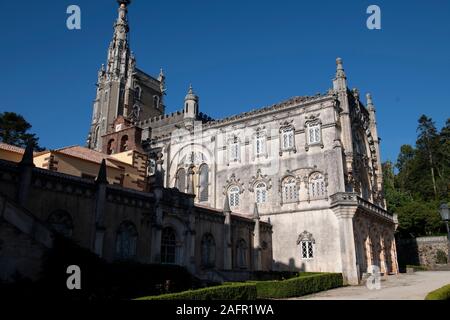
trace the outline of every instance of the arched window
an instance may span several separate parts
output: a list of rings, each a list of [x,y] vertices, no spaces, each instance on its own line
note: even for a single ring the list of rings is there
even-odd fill
[[[283,180],[282,185],[282,197],[283,203],[288,203],[297,202],[298,200],[298,193],[296,179],[293,177],[288,177]]]
[[[321,198],[325,197],[326,193],[326,188],[324,176],[320,173],[315,173],[311,175],[309,182],[309,188],[310,198],[315,199]]]
[[[128,150],[128,136],[126,135],[122,137],[121,140],[120,148],[120,152],[124,152]]]
[[[175,264],[176,262],[176,233],[172,228],[168,227],[167,227],[162,230],[161,246],[161,261],[162,263],[171,264]]]
[[[247,245],[245,241],[246,240],[240,239],[237,245],[236,255],[237,253],[237,263],[239,268],[247,268]]]
[[[62,235],[68,238],[72,237],[73,231],[73,222],[72,218],[68,212],[61,210],[57,210],[50,214],[48,218],[48,222],[51,226],[53,230]]]
[[[230,207],[238,207],[240,202],[240,190],[238,186],[234,186],[230,188],[228,192],[229,192],[229,203]]]
[[[135,100],[139,100],[141,99],[141,95],[142,91],[140,87],[138,86],[136,86],[135,89]]]
[[[176,187],[179,191],[184,193],[186,190],[186,173],[185,169],[182,168],[178,170],[176,177]]]
[[[117,232],[116,245],[116,256],[118,259],[125,260],[133,259],[136,255],[136,251],[137,241],[138,234],[135,226],[132,222],[128,221],[124,221],[119,227]]]
[[[286,127],[288,128],[283,128],[281,131],[281,140],[282,150],[289,150],[294,148],[294,129],[291,127]]]
[[[201,245],[201,256],[202,266],[210,268],[215,266],[215,241],[213,235],[209,233],[205,234],[202,238]]]
[[[154,97],[153,95],[153,100],[154,106],[155,108],[159,108],[160,100],[159,96],[155,95]]]
[[[312,234],[306,231],[303,232],[303,233],[299,235],[297,242],[297,245],[301,246],[300,247],[300,252],[301,258],[306,260],[313,259],[315,254],[314,249],[315,241]]]
[[[94,137],[93,142],[95,147],[99,146],[98,145],[99,140],[99,136],[100,126],[97,126],[94,133]]]
[[[267,200],[267,187],[265,183],[261,182],[259,182],[258,184],[257,182],[255,189],[255,193],[256,203],[261,204],[266,202]]]
[[[204,164],[200,166],[199,175],[199,182],[200,186],[199,191],[199,198],[200,202],[203,202],[208,201],[209,178],[209,170],[208,165]]]
[[[114,153],[114,149],[113,145],[115,140],[114,139],[110,139],[108,142],[107,147],[107,154],[110,155]]]

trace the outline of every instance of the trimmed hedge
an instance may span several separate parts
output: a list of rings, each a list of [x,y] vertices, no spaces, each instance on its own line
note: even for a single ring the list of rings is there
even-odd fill
[[[428,267],[427,266],[419,265],[406,265],[406,268],[411,268],[415,270],[413,271],[428,271]]]
[[[135,299],[138,300],[254,300],[257,298],[257,294],[256,285],[253,283],[240,283],[238,284],[229,284],[213,287],[195,290],[191,290],[179,293],[161,295],[157,296],[152,296]]]
[[[342,274],[336,273],[323,273],[319,274],[307,274],[300,277],[282,281],[274,281],[256,282],[258,298],[263,299],[268,299],[275,298],[279,299],[302,296],[343,286],[343,281]]]
[[[425,300],[450,300],[450,284],[431,292],[426,296]]]

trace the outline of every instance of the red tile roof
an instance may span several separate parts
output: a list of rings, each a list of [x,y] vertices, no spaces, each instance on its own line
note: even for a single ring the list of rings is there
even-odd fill
[[[119,167],[111,161],[117,162],[121,162],[116,159],[114,159],[108,155],[99,152],[88,148],[74,145],[76,146],[71,146],[55,150],[54,152],[74,157],[84,160],[93,162],[101,165],[102,160],[105,159],[107,166],[119,169]]]
[[[25,149],[23,148],[18,147],[1,142],[0,143],[0,149],[17,153],[22,154],[24,154]]]

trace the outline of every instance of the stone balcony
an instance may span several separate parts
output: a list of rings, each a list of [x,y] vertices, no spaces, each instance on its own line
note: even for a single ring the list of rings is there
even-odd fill
[[[355,209],[359,209],[370,214],[391,222],[396,224],[396,216],[390,213],[386,210],[360,197],[357,193],[345,192],[340,192],[330,196],[331,204],[331,208],[338,207],[354,207]]]

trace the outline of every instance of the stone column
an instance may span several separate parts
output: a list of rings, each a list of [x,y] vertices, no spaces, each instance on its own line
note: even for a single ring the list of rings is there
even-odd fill
[[[95,224],[93,244],[93,250],[98,256],[103,257],[104,241],[105,232],[104,219],[104,213],[106,202],[106,192],[108,183],[107,178],[107,173],[106,162],[104,159],[101,164],[98,175],[95,181],[96,187],[96,192],[95,199],[96,203],[95,208]]]
[[[223,211],[225,216],[224,225],[224,266],[224,270],[232,270],[232,250],[231,227],[231,210],[229,206],[229,200],[228,195],[227,193],[224,204],[224,209]]]
[[[253,219],[255,224],[254,229],[254,239],[253,243],[254,257],[254,270],[257,271],[261,271],[262,269],[262,259],[261,254],[262,254],[260,231],[260,218],[258,210],[257,204],[255,203]]]
[[[155,218],[152,227],[151,260],[154,263],[161,263],[161,243],[163,224],[163,211],[160,202],[163,196],[163,183],[164,183],[162,171],[163,157],[162,153],[158,153],[157,156],[155,177],[154,182],[153,191],[155,198]]]
[[[353,226],[353,217],[356,211],[356,210],[350,208],[346,208],[337,213],[339,224],[340,242],[341,248],[341,252],[342,270],[344,279],[344,283],[355,285],[359,284],[358,272],[357,269],[356,256]]]
[[[196,273],[195,257],[196,237],[195,225],[194,204],[194,199],[191,200],[189,211],[189,220],[188,229],[186,233],[186,245],[185,264],[188,269],[192,274]]]
[[[357,195],[354,193],[340,193],[332,196],[332,202],[331,207],[335,214],[338,220],[340,245],[341,251],[341,258],[343,279],[345,284],[355,285],[359,284],[356,256],[355,240],[353,224],[353,219],[356,213],[357,207]]]

